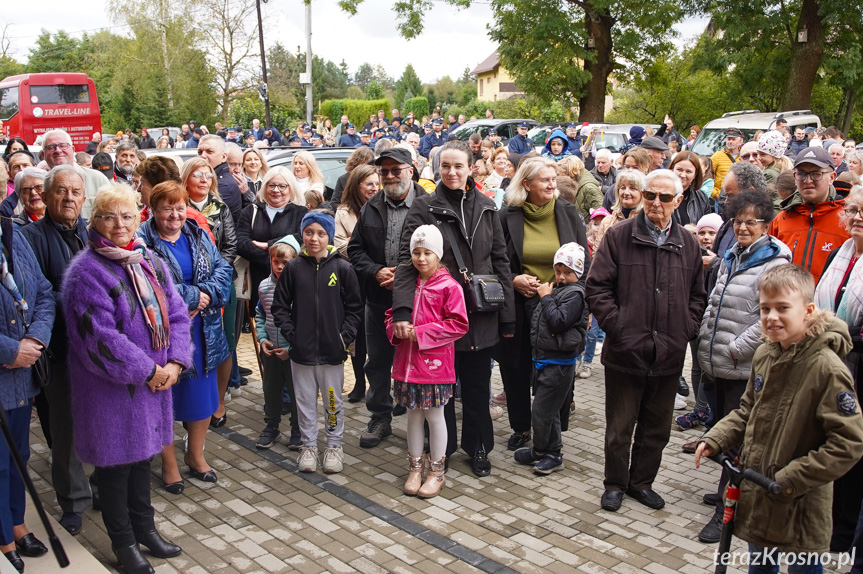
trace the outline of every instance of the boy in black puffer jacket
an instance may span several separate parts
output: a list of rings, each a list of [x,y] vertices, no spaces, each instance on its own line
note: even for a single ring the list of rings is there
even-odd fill
[[[584,349],[588,315],[585,311],[584,284],[578,280],[584,271],[585,252],[581,245],[574,243],[566,243],[555,253],[554,262],[556,288],[548,283],[541,285],[537,293],[541,300],[532,317],[530,333],[534,364],[533,379],[534,399],[532,408],[533,446],[517,450],[513,455],[517,463],[534,465],[535,474],[546,475],[563,468],[560,412],[574,381],[577,357]]]

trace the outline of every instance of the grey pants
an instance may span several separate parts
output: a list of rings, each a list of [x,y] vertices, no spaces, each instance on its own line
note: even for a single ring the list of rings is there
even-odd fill
[[[52,361],[51,369],[51,382],[45,389],[46,397],[50,407],[50,425],[53,442],[52,447],[52,480],[58,503],[63,513],[83,513],[91,504],[91,492],[88,478],[81,463],[77,457],[74,448],[70,394],[70,384],[67,366],[64,361]]]
[[[342,396],[344,380],[344,365],[301,365],[291,361],[298,420],[302,441],[304,447],[317,447],[318,428],[317,423],[317,399],[319,391],[323,398],[324,414],[324,424],[328,447],[341,447],[344,428],[344,418]]]
[[[544,453],[560,454],[562,448],[561,427],[561,409],[573,384],[575,373],[575,364],[570,365],[549,365],[542,369],[534,369],[534,397],[531,416],[531,423],[534,435],[533,440],[535,450]]]

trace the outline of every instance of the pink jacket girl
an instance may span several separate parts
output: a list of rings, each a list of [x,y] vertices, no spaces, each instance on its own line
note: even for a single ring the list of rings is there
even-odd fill
[[[396,347],[392,375],[392,379],[419,384],[454,384],[456,379],[454,365],[454,343],[468,332],[468,319],[463,290],[445,268],[439,268],[424,284],[417,277],[412,321],[417,340],[399,339],[394,336],[391,308],[386,314],[386,330],[389,340]]]

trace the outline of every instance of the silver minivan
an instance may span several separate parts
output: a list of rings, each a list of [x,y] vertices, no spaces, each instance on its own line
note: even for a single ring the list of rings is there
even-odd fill
[[[758,130],[767,131],[774,128],[777,121],[784,118],[788,123],[788,128],[792,135],[796,127],[810,127],[817,128],[821,127],[820,118],[809,110],[802,110],[779,112],[763,113],[758,110],[726,112],[719,118],[711,121],[706,124],[696,139],[691,150],[697,154],[709,156],[723,148],[725,143],[725,130],[734,127],[739,129],[744,133],[745,141],[750,141]]]

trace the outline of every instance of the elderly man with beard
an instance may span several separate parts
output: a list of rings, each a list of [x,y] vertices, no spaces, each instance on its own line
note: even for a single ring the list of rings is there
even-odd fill
[[[365,367],[369,388],[366,398],[366,405],[371,414],[367,429],[361,434],[360,447],[367,448],[377,446],[382,439],[392,434],[393,398],[391,394],[391,372],[394,356],[394,349],[386,334],[384,318],[387,309],[392,307],[393,278],[398,261],[401,233],[409,210],[418,194],[412,179],[413,170],[411,153],[406,149],[398,146],[384,151],[376,160],[383,189],[371,197],[361,211],[348,246],[348,254],[366,295],[365,310],[365,328],[368,358]]]
[[[138,149],[134,143],[127,141],[122,141],[115,148],[114,176],[117,181],[131,185],[135,169],[138,163],[137,153]]]

